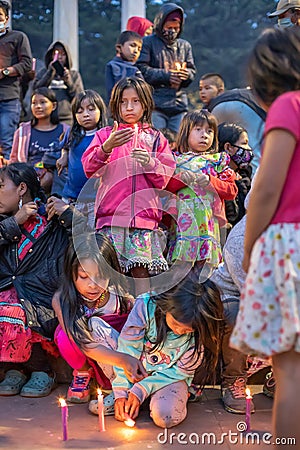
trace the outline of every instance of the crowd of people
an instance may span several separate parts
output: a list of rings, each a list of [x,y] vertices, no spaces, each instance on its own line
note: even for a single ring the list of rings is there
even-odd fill
[[[91,89],[85,90],[80,73],[72,68],[72,60],[67,45],[60,41],[52,42],[45,55],[45,67],[34,73],[29,39],[26,34],[8,29],[9,7],[5,0],[0,1],[0,140],[1,151],[0,186],[0,367],[5,374],[0,384],[0,396],[46,397],[56,387],[56,377],[49,360],[49,354],[62,357],[73,370],[73,378],[67,393],[68,402],[89,403],[89,411],[98,415],[98,402],[93,399],[93,386],[96,382],[107,394],[104,399],[105,413],[123,421],[126,414],[135,419],[143,402],[150,397],[150,415],[157,426],[167,428],[177,425],[187,417],[187,401],[198,401],[206,383],[213,381],[220,366],[221,396],[225,409],[232,413],[246,413],[246,381],[255,370],[253,356],[257,367],[270,366],[263,393],[274,398],[274,433],[279,436],[294,436],[300,440],[297,421],[300,413],[297,391],[300,368],[299,352],[300,318],[299,278],[300,258],[299,212],[296,204],[300,158],[300,59],[300,0],[280,0],[270,17],[278,17],[278,24],[263,32],[254,45],[248,67],[250,88],[226,90],[223,77],[214,71],[200,76],[199,91],[202,110],[190,110],[186,89],[194,80],[196,69],[190,43],[180,38],[184,23],[184,10],[173,2],[164,4],[152,22],[144,18],[132,17],[116,42],[116,56],[106,64],[106,99]],[[31,121],[20,122],[21,103],[19,89],[22,78],[32,72]]]

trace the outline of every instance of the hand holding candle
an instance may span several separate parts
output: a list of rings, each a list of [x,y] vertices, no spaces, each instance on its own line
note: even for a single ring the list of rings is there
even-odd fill
[[[246,414],[245,418],[246,428],[247,426],[246,431],[250,431],[251,427],[250,423],[251,415],[251,404],[252,398],[251,393],[249,388],[246,388],[245,393],[246,391]]]
[[[129,427],[131,428],[135,426],[135,421],[130,417],[128,413],[125,413],[124,415],[125,417],[124,424]]]
[[[99,427],[99,431],[102,432],[106,431],[105,429],[104,414],[104,410],[103,397],[101,389],[97,389],[98,398],[97,396],[98,402],[98,411]]]
[[[68,407],[66,402],[65,399],[61,398],[60,397],[59,401],[61,408],[62,425],[63,437],[63,441],[67,441],[68,439]]]

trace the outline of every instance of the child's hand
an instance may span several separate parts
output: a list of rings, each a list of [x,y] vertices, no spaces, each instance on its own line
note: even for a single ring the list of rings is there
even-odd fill
[[[22,208],[18,210],[18,211],[14,216],[15,219],[19,226],[25,223],[29,217],[36,215],[38,208],[37,204],[36,203],[32,201],[33,202],[29,202],[23,205]]]
[[[198,186],[202,188],[207,187],[210,182],[210,180],[209,175],[207,175],[202,173],[197,175],[195,180]]]
[[[114,404],[115,412],[115,419],[120,421],[124,421],[125,419],[125,405],[127,401],[127,399],[125,398],[120,398],[116,399]]]
[[[193,172],[186,170],[180,174],[180,178],[182,182],[186,184],[188,186],[192,184],[195,180],[196,176]]]
[[[68,165],[68,153],[64,151],[60,158],[56,161],[56,166],[58,174],[59,177],[63,170],[63,169],[67,167]]]
[[[62,200],[56,197],[52,196],[48,198],[47,202],[46,211],[48,215],[48,220],[49,220],[55,216],[53,215],[57,215],[60,216],[65,210],[69,208],[69,205],[67,204]]]
[[[149,164],[152,159],[146,149],[138,148],[134,148],[131,154],[132,158],[135,158],[143,167]]]
[[[126,128],[119,130],[118,129],[118,122],[114,121],[114,125],[111,133],[107,140],[102,144],[102,148],[105,153],[110,153],[114,149],[112,148],[118,147],[126,143],[132,139],[134,134],[134,129],[132,128]]]
[[[125,413],[127,413],[132,419],[136,419],[138,415],[140,406],[140,401],[133,393],[129,393],[128,399],[127,400],[125,404]]]
[[[178,72],[178,74],[179,78],[183,81],[188,79],[189,77],[189,72],[186,67],[186,62],[183,62],[181,68]]]
[[[169,79],[171,87],[175,89],[179,89],[180,85],[182,80],[180,79],[178,71],[170,70],[170,79]]]
[[[68,85],[72,84],[72,80],[70,70],[65,67],[64,66],[64,71],[63,78],[64,82]]]
[[[122,367],[127,378],[130,382],[135,383],[139,381],[148,376],[148,375],[141,361],[130,355],[120,354],[121,359],[120,364],[121,368]]]

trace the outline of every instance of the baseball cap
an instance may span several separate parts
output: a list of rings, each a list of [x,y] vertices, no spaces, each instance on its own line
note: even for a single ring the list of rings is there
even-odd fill
[[[274,17],[279,16],[287,11],[292,8],[300,8],[300,0],[280,0],[277,5],[277,7],[275,11],[269,14],[268,13],[268,17]]]

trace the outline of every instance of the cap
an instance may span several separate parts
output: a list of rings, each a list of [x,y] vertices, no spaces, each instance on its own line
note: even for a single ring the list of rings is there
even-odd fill
[[[278,4],[277,5],[276,11],[272,12],[273,13],[268,14],[268,17],[276,17],[286,12],[291,8],[300,8],[300,0],[279,0]]]
[[[178,10],[176,11],[174,11],[167,15],[164,22],[169,21],[177,21],[181,22],[182,20],[182,16]]]

